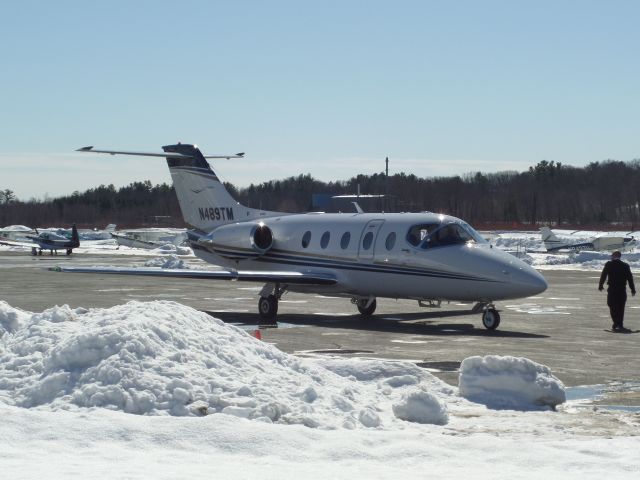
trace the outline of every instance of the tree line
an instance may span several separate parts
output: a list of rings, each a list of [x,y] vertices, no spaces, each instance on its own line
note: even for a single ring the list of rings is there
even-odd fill
[[[610,160],[591,163],[584,167],[567,166],[557,162],[544,160],[523,172],[507,171],[489,174],[477,172],[461,176],[435,177],[418,177],[412,174],[399,173],[386,178],[384,174],[360,175],[344,181],[322,182],[307,174],[238,188],[228,183],[224,184],[237,201],[254,208],[291,212],[309,211],[313,209],[312,194],[346,195],[359,191],[365,194],[382,194],[389,191],[386,211],[426,211],[447,213],[464,219],[476,226],[534,227],[544,224],[581,228],[588,227],[634,229],[640,224],[640,160],[625,162]],[[94,227],[113,223],[129,227],[153,224],[158,217],[170,217],[170,226],[185,226],[173,187],[166,184],[153,185],[147,180],[116,189],[113,185],[104,185],[54,199],[21,201],[9,190],[0,188],[0,226],[15,224],[34,226],[75,224]]]

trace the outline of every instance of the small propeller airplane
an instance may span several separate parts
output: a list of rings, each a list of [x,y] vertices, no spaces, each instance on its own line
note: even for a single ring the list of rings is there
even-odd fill
[[[541,227],[540,230],[542,239],[547,253],[565,253],[581,251],[604,251],[623,250],[636,244],[633,236],[602,235],[594,237],[582,242],[572,242],[566,238],[564,239],[559,238],[552,230],[547,227]]]
[[[57,254],[58,250],[65,250],[67,255],[71,255],[74,248],[80,247],[78,232],[75,223],[72,227],[71,238],[52,232],[38,232],[38,229],[35,229],[36,235],[25,235],[24,238],[29,239],[38,246],[32,246],[31,251],[31,255],[42,255],[43,250],[50,250],[50,255]],[[28,246],[29,244],[18,242],[8,242],[0,241],[0,244],[15,246]]]
[[[163,146],[163,153],[99,150],[89,147],[80,148],[79,152],[165,157],[167,162],[184,219],[194,229],[187,232],[188,240],[196,256],[223,269],[206,271],[149,268],[83,267],[56,267],[51,270],[82,273],[100,273],[264,282],[258,301],[258,312],[263,319],[275,320],[279,300],[288,291],[325,294],[350,298],[362,316],[369,317],[375,312],[377,298],[415,299],[423,306],[439,306],[442,300],[478,302],[474,310],[482,312],[482,323],[489,331],[497,328],[501,319],[493,301],[529,297],[547,289],[546,279],[529,265],[487,243],[472,227],[462,220],[448,215],[429,213],[316,213],[293,214],[248,208],[233,199],[207,162],[208,158],[241,158],[245,154],[204,156],[196,145],[179,144]]]

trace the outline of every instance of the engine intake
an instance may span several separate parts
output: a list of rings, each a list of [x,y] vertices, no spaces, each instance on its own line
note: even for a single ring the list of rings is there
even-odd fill
[[[201,239],[198,243],[210,250],[223,257],[236,260],[250,259],[259,257],[265,254],[273,245],[273,235],[271,229],[263,223],[237,223],[222,226],[214,230],[211,235]]]
[[[270,228],[263,224],[258,224],[254,230],[252,236],[253,243],[256,248],[263,251],[263,253],[270,249],[273,243],[273,236]]]

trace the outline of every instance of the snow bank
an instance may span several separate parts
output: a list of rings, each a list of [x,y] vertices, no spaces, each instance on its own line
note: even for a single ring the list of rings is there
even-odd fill
[[[553,376],[549,368],[524,358],[505,356],[487,356],[483,357],[475,356],[466,359],[461,363],[459,381],[459,392],[461,396],[475,402],[484,404],[490,408],[497,409],[530,410],[554,408],[555,406],[566,401],[564,386],[560,380]]]
[[[184,247],[168,243],[153,250],[154,252],[160,254],[189,255],[193,253],[190,247]]]
[[[193,309],[174,302],[147,302],[133,302],[107,309],[72,309],[65,305],[34,314],[17,310],[4,303],[0,304],[0,317],[5,332],[0,341],[0,401],[13,406],[54,410],[75,410],[83,408],[100,407],[134,414],[192,416],[220,413],[268,423],[296,424],[325,429],[391,428],[401,426],[405,421],[443,425],[447,422],[446,399],[453,394],[452,388],[413,364],[373,360],[349,362],[303,359],[286,354],[274,347],[253,338],[243,331]]]
[[[21,310],[12,307],[4,301],[0,301],[0,338],[3,337],[5,333],[12,333],[18,330],[28,321],[30,314]]]
[[[167,257],[158,257],[147,261],[143,264],[147,267],[156,267],[174,269],[188,269],[190,268],[184,261],[180,259],[175,255],[172,254]]]
[[[393,409],[394,413],[398,418],[412,422],[419,423],[445,425],[448,421],[448,412],[445,405],[433,395],[425,391],[413,391],[403,396],[402,401],[393,405]]]
[[[32,229],[26,226],[22,225],[11,225],[1,228],[0,227],[0,231],[20,231],[29,232],[33,231]]]

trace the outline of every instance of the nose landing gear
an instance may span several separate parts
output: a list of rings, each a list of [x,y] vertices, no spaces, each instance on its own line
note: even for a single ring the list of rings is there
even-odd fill
[[[351,302],[355,304],[357,308],[361,315],[365,317],[369,317],[375,312],[377,305],[375,297],[371,295],[367,298],[352,298]]]
[[[485,328],[489,330],[495,330],[499,326],[500,322],[500,317],[499,312],[495,309],[494,305],[490,303],[486,305],[482,315],[482,322]]]

